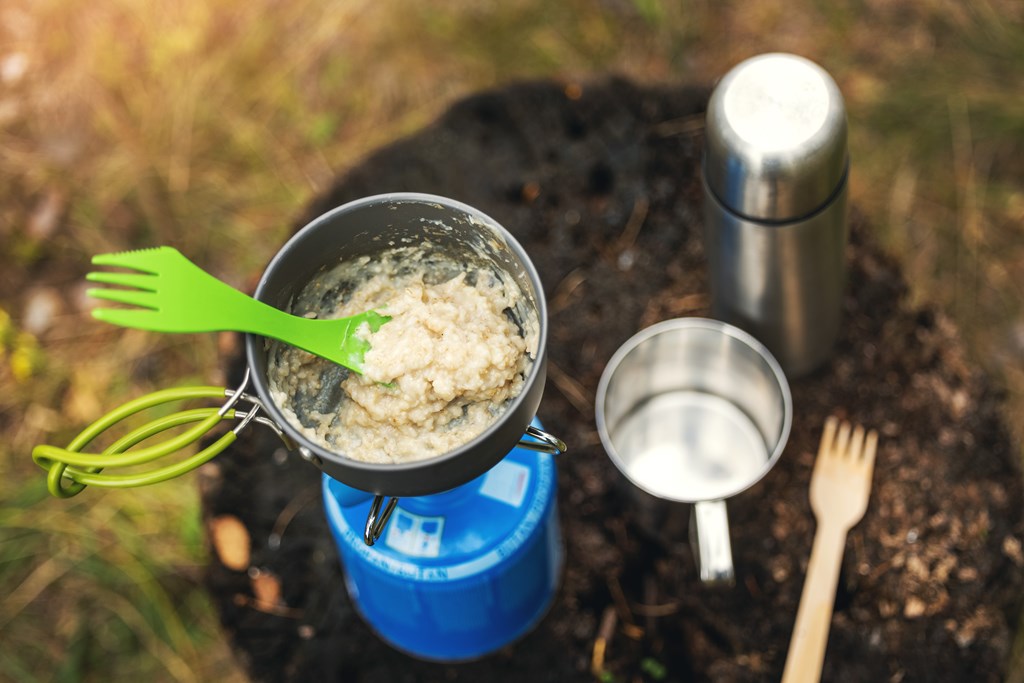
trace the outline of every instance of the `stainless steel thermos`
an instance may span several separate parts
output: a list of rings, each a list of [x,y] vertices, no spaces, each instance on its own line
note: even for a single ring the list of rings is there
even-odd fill
[[[828,359],[839,331],[845,280],[844,250],[847,239],[846,201],[849,164],[845,107],[838,86],[824,69],[803,57],[773,52],[753,57],[735,66],[714,88],[706,113],[706,146],[703,164],[705,204],[705,245],[710,267],[712,316],[748,331],[768,347],[791,378],[812,371]]]

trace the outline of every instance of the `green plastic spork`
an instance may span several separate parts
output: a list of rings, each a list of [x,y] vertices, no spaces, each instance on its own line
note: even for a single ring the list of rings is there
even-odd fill
[[[356,336],[356,331],[365,323],[373,333],[391,318],[371,310],[346,318],[324,320],[299,317],[274,308],[240,292],[201,269],[172,247],[161,247],[93,256],[93,265],[126,268],[137,272],[90,272],[86,277],[90,281],[118,287],[88,289],[87,296],[127,305],[135,308],[96,308],[91,313],[97,319],[121,326],[160,332],[186,333],[232,331],[252,333],[282,341],[361,373],[364,356],[370,346],[369,342]]]

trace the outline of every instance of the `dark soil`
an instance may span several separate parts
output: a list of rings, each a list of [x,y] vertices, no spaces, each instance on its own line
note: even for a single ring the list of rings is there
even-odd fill
[[[204,474],[203,493],[207,516],[236,515],[251,533],[252,569],[237,573],[212,560],[207,579],[228,636],[253,679],[263,681],[593,681],[592,656],[602,620],[612,619],[601,681],[776,681],[780,679],[815,527],[806,492],[822,423],[831,412],[880,430],[881,438],[870,508],[848,539],[825,665],[825,681],[1002,681],[1024,595],[1024,500],[1021,476],[993,383],[966,362],[956,330],[941,314],[909,307],[899,265],[876,246],[869,227],[854,211],[849,256],[850,276],[843,331],[832,362],[814,375],[792,382],[795,414],[790,442],[779,464],[759,484],[729,502],[737,585],[718,589],[701,585],[687,541],[685,507],[669,507],[657,534],[645,532],[596,436],[592,402],[601,371],[614,350],[635,331],[665,318],[706,314],[706,281],[701,241],[699,162],[705,89],[645,88],[614,80],[582,87],[555,83],[522,84],[463,100],[432,126],[369,157],[310,207],[298,224],[348,200],[380,192],[408,190],[448,195],[490,213],[520,239],[542,276],[550,306],[550,370],[539,418],[572,449],[559,460],[560,512],[566,548],[566,568],[555,605],[534,632],[500,653],[470,664],[440,665],[411,660],[380,642],[351,608],[318,496],[318,470],[283,450],[268,430],[252,430]],[[269,607],[251,598],[258,572],[279,578],[284,606]],[[237,354],[231,363],[236,379],[243,363]]]

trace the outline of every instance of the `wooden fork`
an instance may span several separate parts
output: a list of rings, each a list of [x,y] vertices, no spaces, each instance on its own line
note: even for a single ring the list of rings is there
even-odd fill
[[[829,417],[825,424],[810,484],[810,503],[818,522],[793,633],[781,683],[814,683],[820,679],[847,533],[864,515],[869,497],[878,438],[875,430],[866,433],[860,425],[853,429],[846,421],[841,425],[836,417]]]

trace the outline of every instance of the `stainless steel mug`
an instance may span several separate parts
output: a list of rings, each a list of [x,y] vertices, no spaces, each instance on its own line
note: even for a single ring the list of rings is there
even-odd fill
[[[661,322],[636,334],[622,345],[607,364],[599,383],[596,401],[596,422],[600,438],[611,460],[634,486],[662,500],[694,504],[691,520],[699,570],[703,581],[732,581],[734,573],[725,500],[751,487],[774,466],[784,449],[790,431],[792,408],[789,386],[781,367],[764,345],[740,329],[723,322],[699,318],[682,318]]]
[[[839,331],[845,280],[844,250],[847,239],[846,207],[848,166],[846,109],[838,86],[824,69],[809,60],[790,54],[772,53],[753,57],[734,67],[716,86],[709,101],[706,117],[706,146],[703,163],[705,210],[705,245],[710,267],[712,317],[732,323],[753,334],[771,350],[791,377],[808,373],[828,359]]]

